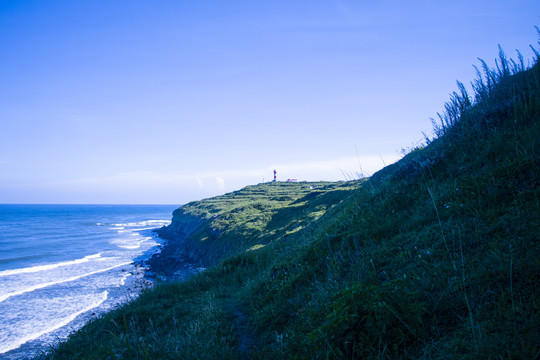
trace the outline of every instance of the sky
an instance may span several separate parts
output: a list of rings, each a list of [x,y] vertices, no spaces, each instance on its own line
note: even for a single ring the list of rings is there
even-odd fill
[[[527,0],[381,1],[314,0],[230,1],[107,0],[53,1],[0,0],[0,203],[35,203],[182,204],[271,180],[276,168],[278,180],[350,180],[369,175],[402,157],[402,151],[423,143],[423,134],[432,132],[431,122],[457,88],[456,79],[468,85],[475,77],[474,65],[483,59],[493,66],[499,43],[509,56],[516,57],[516,48],[529,60],[533,55],[528,44],[537,45],[538,37],[534,27],[540,25],[540,2]]]

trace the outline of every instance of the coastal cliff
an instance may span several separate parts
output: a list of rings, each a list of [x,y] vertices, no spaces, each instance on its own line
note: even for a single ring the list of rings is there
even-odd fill
[[[233,193],[184,205],[175,212],[171,225],[159,231],[168,241],[156,263],[170,264],[170,279],[143,293],[138,299],[88,324],[46,357],[50,359],[204,359],[351,358],[374,359],[535,359],[540,352],[540,322],[538,310],[540,268],[538,235],[540,204],[540,66],[537,61],[531,68],[507,60],[501,50],[497,69],[487,69],[473,84],[474,100],[460,84],[434,127],[435,136],[408,153],[404,158],[367,179],[341,183],[272,183],[250,186]],[[192,261],[208,268],[184,281],[174,281],[179,262]]]
[[[174,211],[171,224],[158,230],[159,236],[168,241],[161,252],[149,261],[152,271],[168,278],[183,277],[189,269],[204,268],[217,264],[221,259],[256,248],[261,248],[272,242],[284,239],[290,234],[300,230],[325,213],[327,209],[338,203],[350,194],[352,190],[358,188],[362,181],[348,182],[272,182],[249,186],[234,192],[212,198],[186,204]]]

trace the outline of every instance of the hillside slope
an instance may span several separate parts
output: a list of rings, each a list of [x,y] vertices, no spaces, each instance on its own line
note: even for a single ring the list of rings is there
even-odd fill
[[[352,181],[348,182],[274,182],[248,186],[240,190],[220,196],[190,203],[179,208],[173,213],[172,224],[157,231],[161,237],[169,241],[161,254],[150,261],[153,270],[164,276],[175,278],[175,274],[182,274],[182,269],[187,266],[196,267],[207,267],[216,264],[220,259],[251,249],[259,249],[274,241],[280,240],[308,225],[322,215],[330,207],[338,203],[351,193],[350,191],[359,187],[362,181]]]
[[[435,127],[436,138],[365,181],[335,184],[311,198],[307,189],[296,198],[277,203],[265,197],[264,205],[256,205],[255,194],[287,184],[269,184],[246,188],[252,194],[241,200],[241,192],[179,209],[166,235],[186,244],[189,256],[206,258],[211,267],[184,282],[166,282],[145,293],[135,301],[85,326],[47,357],[57,359],[81,358],[96,359],[205,359],[345,358],[380,359],[533,359],[539,357],[540,242],[538,236],[540,208],[539,174],[540,156],[540,66],[538,62],[530,69],[507,60],[501,51],[498,70],[487,69],[474,83],[475,99],[471,99],[463,87],[453,95]]]

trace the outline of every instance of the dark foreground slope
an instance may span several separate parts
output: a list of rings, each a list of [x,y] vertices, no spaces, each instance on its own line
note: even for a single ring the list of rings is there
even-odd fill
[[[275,210],[252,217],[251,200],[222,202],[217,218],[212,212],[180,210],[174,216],[195,218],[201,221],[187,237],[175,220],[170,237],[179,241],[189,238],[189,249],[218,263],[184,282],[164,282],[131,303],[87,325],[48,356],[55,359],[84,358],[92,359],[341,358],[392,359],[536,359],[540,353],[539,310],[540,289],[539,192],[540,136],[540,65],[528,70],[501,57],[498,71],[485,69],[484,76],[475,83],[475,102],[463,92],[452,97],[436,128],[437,136],[428,146],[413,151],[397,163],[382,170],[367,181],[341,185],[317,195],[324,207],[309,202],[309,192]],[[342,186],[354,186],[329,203],[321,200]],[[217,225],[221,218],[229,221],[221,229]],[[273,184],[250,188],[258,191]]]

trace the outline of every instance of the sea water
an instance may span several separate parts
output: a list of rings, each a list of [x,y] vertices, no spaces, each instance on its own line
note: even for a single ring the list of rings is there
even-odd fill
[[[177,206],[155,205],[0,205],[0,359],[24,359],[33,357],[37,352],[45,350],[83,325],[90,317],[108,310],[129,298],[133,291],[127,288],[126,281],[136,271],[134,261],[150,256],[157,248],[159,240],[151,230],[169,224],[172,212]]]

